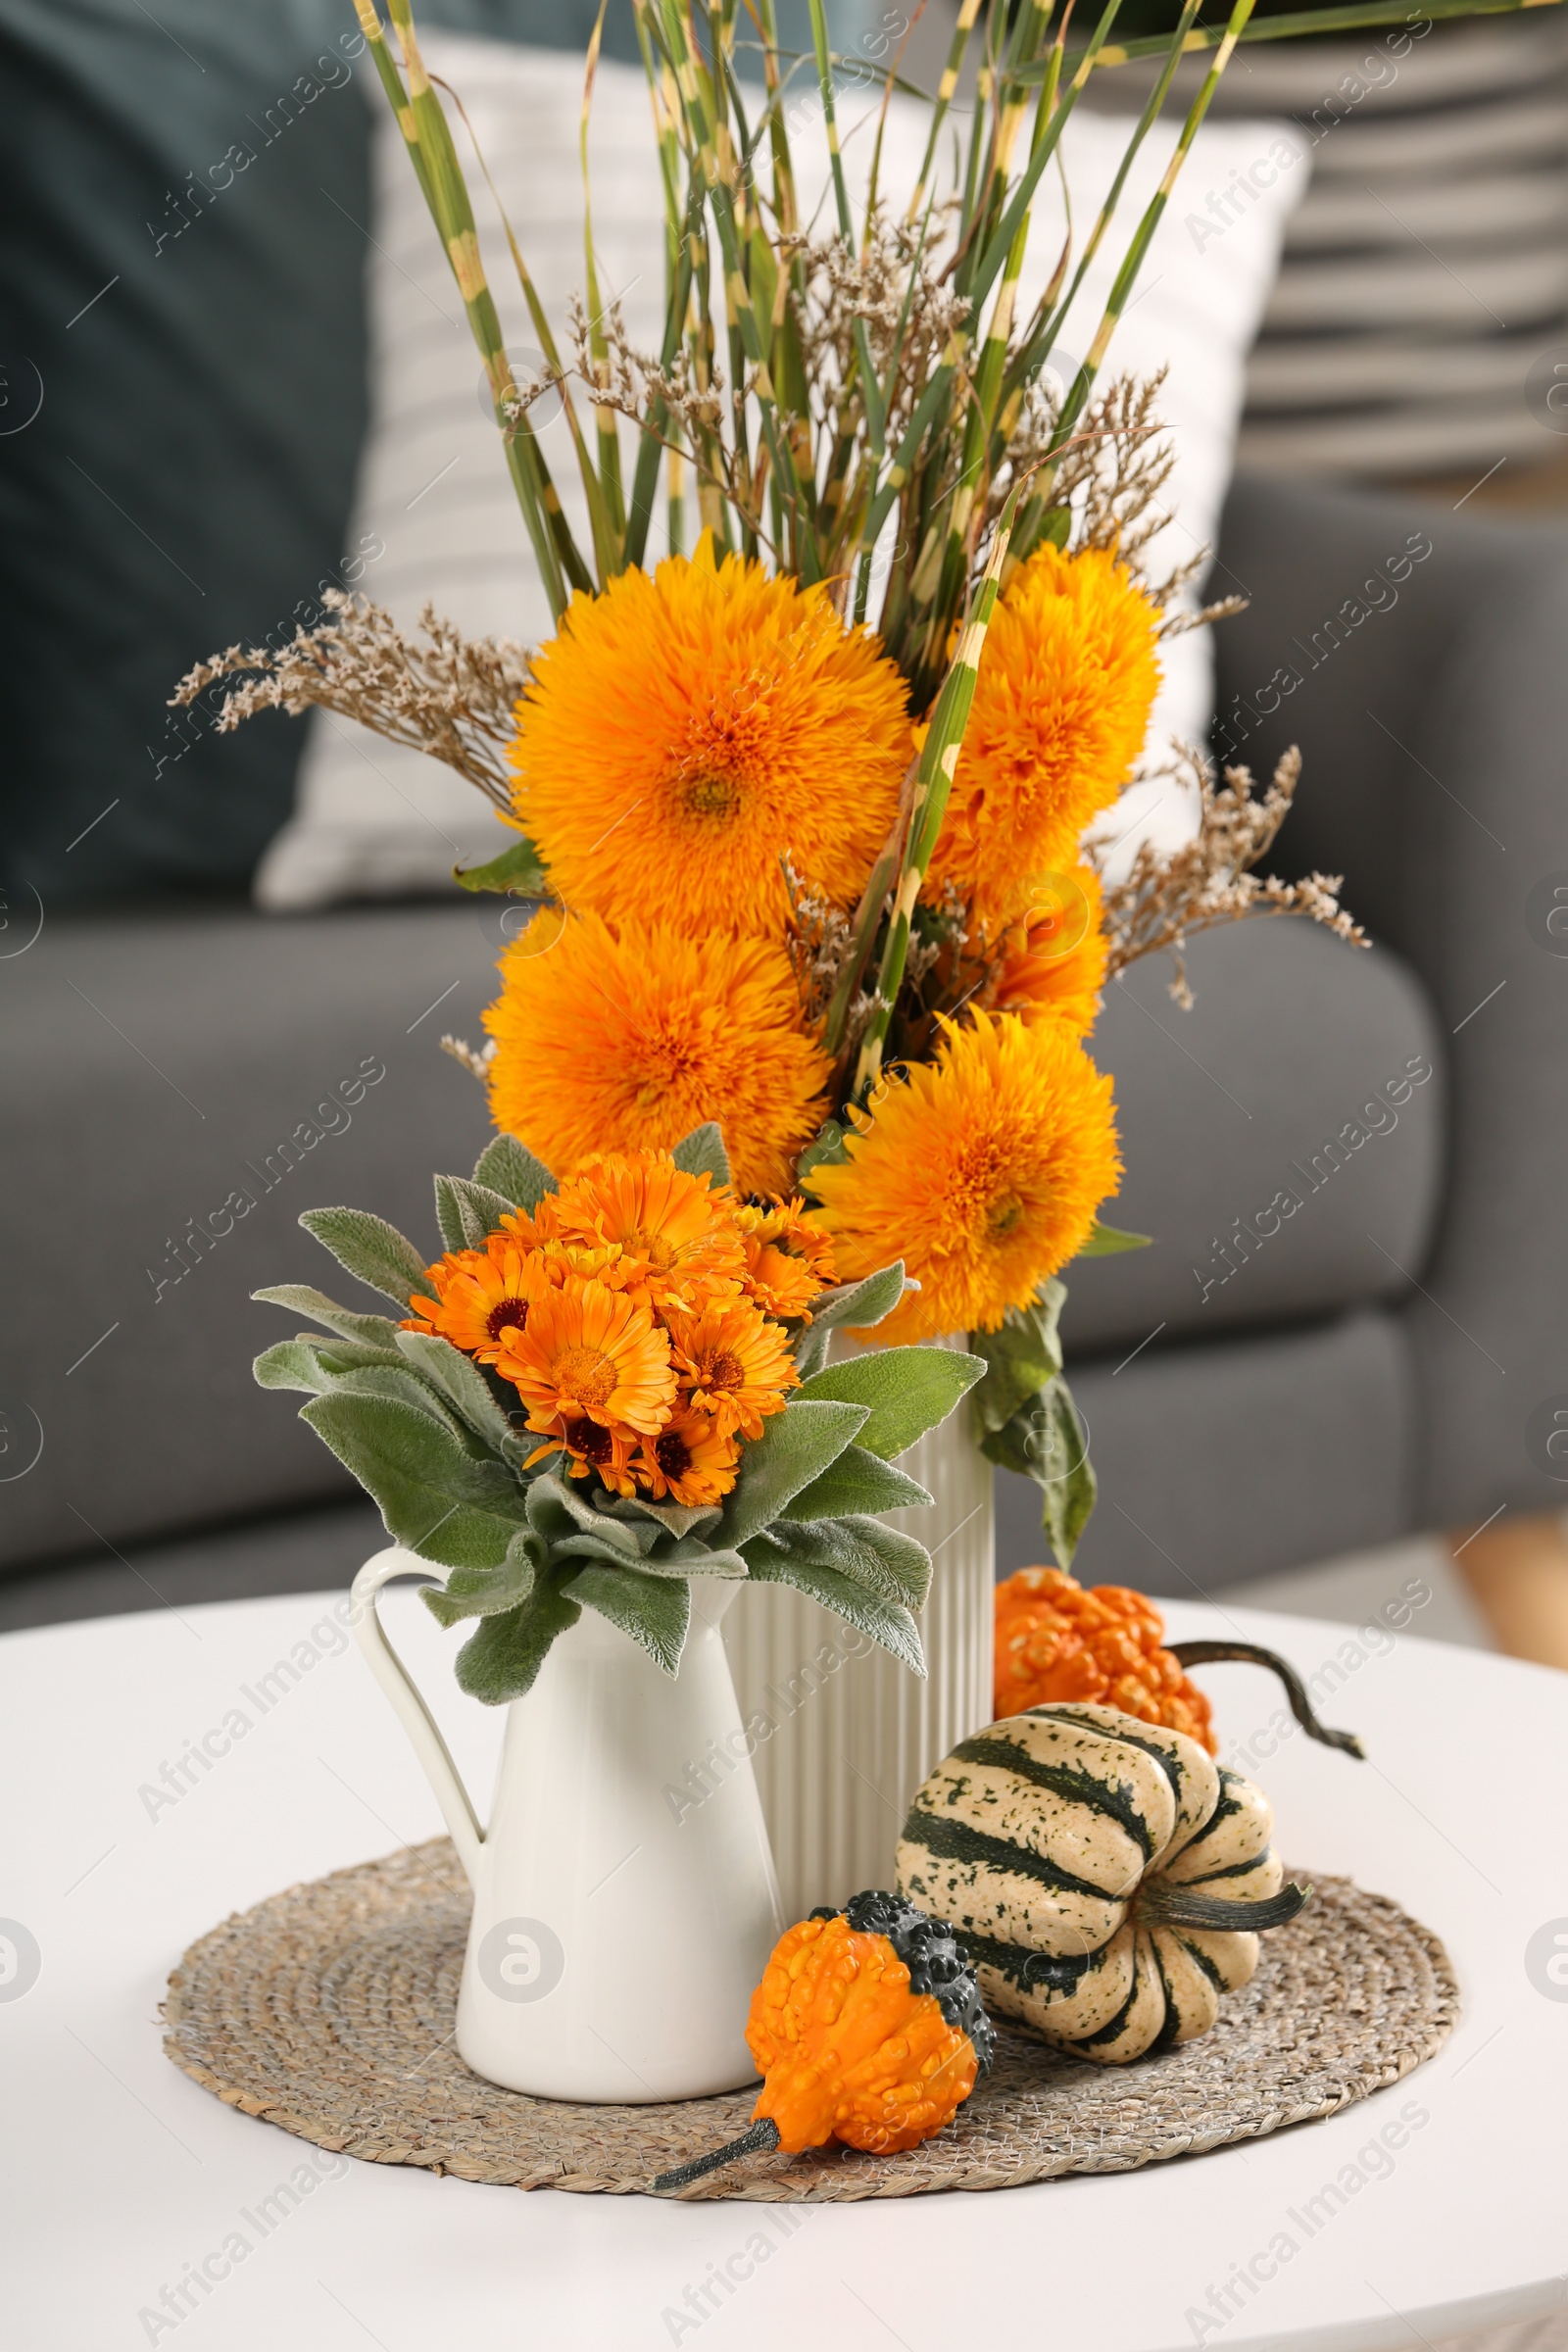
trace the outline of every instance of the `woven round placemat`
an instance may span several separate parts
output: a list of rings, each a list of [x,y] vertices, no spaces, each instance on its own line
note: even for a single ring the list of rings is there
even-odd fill
[[[620,2193],[647,2190],[652,2176],[736,2136],[748,2124],[755,2092],[642,2106],[579,2105],[512,2093],[472,2075],[451,2046],[469,1910],[468,1888],[447,1838],[295,1886],[227,1921],[191,1947],[170,1980],[165,2049],[175,2065],[223,2100],[330,2150],[503,2185]],[[879,2158],[836,2147],[800,2156],[753,2157],[695,2185],[686,2196],[772,2201],[834,2201],[1015,2185],[1077,2172],[1116,2171],[1204,2150],[1326,2115],[1397,2080],[1437,2051],[1458,2018],[1458,1991],[1442,1943],[1392,1902],[1339,1879],[1318,1879],[1316,1899],[1296,1923],[1264,1938],[1264,1958],[1250,1985],[1226,1999],[1210,2034],[1149,2061],[1108,2069],[1054,2052],[1003,2026],[996,2064],[947,2130],[915,2151]]]

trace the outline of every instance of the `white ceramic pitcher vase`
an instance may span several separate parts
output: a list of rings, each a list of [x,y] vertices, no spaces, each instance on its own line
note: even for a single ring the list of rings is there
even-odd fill
[[[356,1636],[425,1770],[475,1897],[457,2012],[456,2048],[473,2072],[518,2092],[589,2102],[643,2103],[731,2091],[757,2079],[743,2034],[750,1997],[783,1924],[768,1840],[718,1622],[739,1587],[716,1577],[692,1579],[692,1624],[677,1677],[671,1679],[628,1637],[591,1610],[554,1643],[529,1693],[511,1703],[491,1820],[483,1831],[442,1736],[376,1617],[375,1598],[390,1578],[414,1574],[437,1582],[428,1563],[396,1546],[369,1559],[354,1582]],[[702,1802],[691,1802],[692,1768],[717,1756],[727,1768],[708,1773]]]

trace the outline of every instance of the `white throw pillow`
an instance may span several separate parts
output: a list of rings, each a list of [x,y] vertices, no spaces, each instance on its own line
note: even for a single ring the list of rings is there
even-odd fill
[[[371,422],[363,455],[351,545],[364,564],[356,584],[410,628],[427,600],[466,632],[538,642],[551,623],[458,294],[400,137],[378,91],[368,288]],[[1171,516],[1148,560],[1165,570],[1213,540],[1231,470],[1249,353],[1273,282],[1286,221],[1307,172],[1253,171],[1282,132],[1270,123],[1240,122],[1202,127],[1110,350],[1110,368],[1144,376],[1168,368],[1161,406],[1176,457],[1164,500]],[[269,848],[255,882],[260,905],[284,910],[442,888],[453,866],[492,855],[510,839],[474,788],[442,764],[319,711],[312,715],[295,814]],[[583,70],[579,58],[448,33],[425,42],[428,65],[459,92],[565,357],[567,299],[584,285],[578,134]],[[619,298],[633,344],[657,349],[662,330],[662,212],[649,99],[640,68],[600,66],[590,134],[594,229],[602,295]],[[1113,223],[1061,338],[1064,356],[1088,348],[1122,249],[1167,160],[1175,128],[1162,123],[1144,145]],[[1169,640],[1150,746],[1204,739],[1211,711],[1211,656],[1205,630]],[[1126,122],[1078,112],[1061,144],[1076,234],[1082,240],[1125,148]],[[483,179],[457,122],[491,281],[513,355],[538,363],[537,343]],[[1169,783],[1134,784],[1110,818],[1123,863],[1137,838],[1182,839],[1193,814]],[[925,137],[926,108],[900,98],[890,112],[882,182],[890,202],[912,189]],[[1031,303],[1052,269],[1064,227],[1060,173],[1041,183],[1023,295]],[[548,460],[575,526],[584,513],[567,428],[560,414],[542,432]],[[794,109],[802,190],[825,182],[825,149],[809,91]],[[851,189],[863,177],[872,101],[860,94],[841,107]],[[649,555],[662,553],[662,514],[657,514]]]

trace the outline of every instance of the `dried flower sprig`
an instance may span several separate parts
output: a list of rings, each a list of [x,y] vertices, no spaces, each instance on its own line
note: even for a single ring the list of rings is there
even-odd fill
[[[1367,936],[1338,903],[1343,877],[1315,873],[1295,884],[1251,871],[1270,849],[1291,807],[1301,762],[1295,747],[1284,755],[1261,797],[1254,797],[1253,778],[1245,766],[1226,767],[1223,784],[1216,786],[1213,765],[1196,751],[1186,750],[1182,765],[1200,798],[1200,822],[1195,838],[1168,852],[1144,842],[1125,879],[1104,889],[1104,923],[1109,952],[1107,977],[1113,978],[1142,956],[1162,951],[1171,954],[1176,968],[1169,994],[1185,1008],[1193,1003],[1183,953],[1189,937],[1222,924],[1263,915],[1302,915],[1322,924],[1348,945],[1369,946]]]
[[[322,597],[333,617],[312,629],[300,629],[282,649],[230,647],[188,672],[172,699],[176,706],[191,705],[212,683],[228,678],[244,681],[225,697],[215,725],[225,733],[259,710],[280,708],[297,716],[314,704],[362,723],[388,739],[443,760],[477,786],[500,811],[511,812],[513,780],[506,750],[515,733],[515,707],[531,672],[527,653],[510,640],[466,640],[427,604],[419,621],[426,643],[412,642],[385,610],[362,598],[329,589]]]

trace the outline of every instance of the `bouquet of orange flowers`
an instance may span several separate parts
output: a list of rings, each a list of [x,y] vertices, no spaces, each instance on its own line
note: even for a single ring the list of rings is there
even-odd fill
[[[446,1248],[433,1264],[383,1219],[345,1207],[307,1211],[300,1221],[358,1278],[398,1308],[398,1318],[348,1311],[309,1286],[285,1285],[256,1295],[307,1316],[321,1329],[270,1348],[255,1363],[262,1386],[307,1392],[303,1416],[377,1501],[392,1538],[451,1573],[423,1596],[442,1625],[480,1620],[457,1660],[461,1687],[492,1704],[527,1691],[553,1641],[589,1606],[622,1629],[673,1676],[690,1627],[690,1578],[710,1575],[798,1586],[918,1672],[924,1667],[915,1618],[932,1575],[926,1547],[874,1515],[933,1499],[892,1460],[949,1413],[985,1366],[952,1350],[899,1346],[827,1367],[827,1339],[836,1325],[881,1323],[906,1287],[900,1266],[837,1286],[830,1240],[796,1200],[737,1200],[716,1128],[707,1124],[667,1152],[589,1153],[563,1184],[509,1135],[487,1147],[471,1179],[436,1178],[436,1210]]]
[[[509,223],[508,244],[545,366],[525,382],[509,358],[447,110],[422,62],[408,0],[358,2],[361,22],[452,267],[486,369],[506,463],[557,621],[544,647],[466,643],[428,612],[422,644],[354,598],[278,654],[235,647],[190,673],[179,698],[235,677],[222,724],[264,708],[322,705],[451,762],[483,791],[519,839],[461,883],[527,898],[538,909],[507,954],[483,1050],[444,1041],[485,1083],[498,1129],[571,1182],[599,1155],[673,1150],[698,1127],[719,1131],[736,1194],[731,1240],[774,1263],[772,1311],[787,1326],[828,1254],[851,1290],[903,1266],[878,1333],[896,1344],[967,1333],[988,1373],[976,1398],[985,1451],[1039,1481],[1052,1546],[1065,1567],[1095,1499],[1084,1432],[1061,1375],[1059,1270],[1077,1255],[1138,1244],[1100,1219],[1121,1172],[1110,1086],[1085,1049],[1107,976],[1211,923],[1252,913],[1307,913],[1354,936],[1324,876],[1292,887],[1252,875],[1290,805],[1292,761],[1264,794],[1183,754],[1202,808],[1199,838],[1165,858],[1149,845],[1112,888],[1080,845],[1143,757],[1164,636],[1207,617],[1142,565],[1162,479],[1152,387],[1096,380],[1171,187],[1236,42],[1302,28],[1236,0],[1224,29],[1200,27],[1190,0],[1170,37],[1112,43],[1118,0],[1069,51],[1070,0],[964,0],[912,195],[897,206],[882,186],[879,119],[861,199],[851,205],[822,0],[812,0],[809,58],[780,48],[770,0],[749,1],[762,84],[742,81],[732,1],[635,0],[664,195],[665,335],[658,353],[635,351],[599,277],[585,205],[584,298],[562,349]],[[1032,310],[1019,297],[1033,198],[1091,73],[1135,55],[1163,56],[1126,159],[1152,133],[1182,55],[1214,53],[1070,385],[1045,365],[1123,193],[1124,166],[1076,254],[1071,233]],[[630,1422],[590,1460],[617,1499],[660,1508],[661,1435]],[[541,1282],[587,1239],[553,1228],[464,1242]],[[565,414],[588,535],[574,531],[531,419],[547,393]],[[822,203],[802,184],[786,101],[806,78],[827,138]],[[945,189],[942,134],[971,38],[983,49],[966,147]],[[695,1390],[680,1389],[680,1430],[703,1439],[684,1491],[728,1473]],[[471,1266],[430,1296],[476,1316]],[[527,1348],[486,1366],[526,1395]],[[1333,11],[1338,25],[1395,14],[1394,0]],[[668,554],[649,554],[662,474]]]

